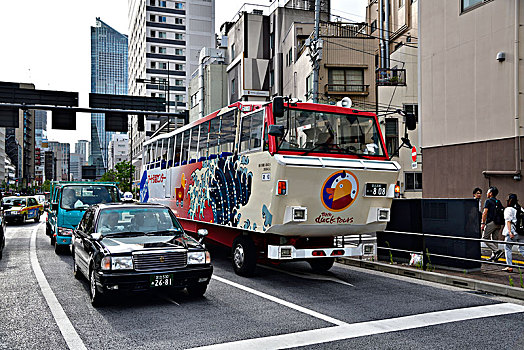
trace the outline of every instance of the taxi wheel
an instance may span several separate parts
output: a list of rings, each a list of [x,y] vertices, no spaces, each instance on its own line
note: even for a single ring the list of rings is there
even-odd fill
[[[334,258],[315,258],[313,259],[309,259],[308,262],[313,270],[313,271],[318,272],[325,272],[329,270],[333,265],[335,260]]]
[[[82,279],[82,275],[78,268],[78,263],[77,265],[75,255],[74,250],[74,248],[72,253],[73,261],[73,274],[76,279],[80,280]]]
[[[235,273],[241,276],[249,277],[254,275],[256,266],[256,250],[255,246],[253,242],[250,237],[244,236],[240,236],[235,239],[233,243],[232,258],[233,265]]]
[[[205,293],[207,289],[207,284],[195,284],[197,285],[193,285],[189,286],[186,288],[189,296],[194,297],[202,297]]]
[[[99,291],[97,286],[96,285],[95,273],[94,269],[91,269],[90,274],[89,282],[90,286],[89,291],[91,304],[95,307],[101,306],[103,304],[104,300],[104,295]]]

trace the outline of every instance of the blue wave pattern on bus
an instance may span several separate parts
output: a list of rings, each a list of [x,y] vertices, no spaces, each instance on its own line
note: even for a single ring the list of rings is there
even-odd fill
[[[246,167],[249,163],[249,158],[246,156],[229,156],[231,157],[215,159],[203,162],[202,169],[195,170],[191,175],[193,182],[188,191],[190,198],[190,208],[188,213],[192,220],[196,217],[198,212],[202,219],[206,202],[210,205],[212,210],[214,223],[236,227],[239,225],[241,214],[237,212],[242,206],[246,205],[250,198],[252,181],[253,174]],[[244,228],[250,228],[250,224],[248,220],[244,224]],[[202,192],[202,188],[207,189]]]

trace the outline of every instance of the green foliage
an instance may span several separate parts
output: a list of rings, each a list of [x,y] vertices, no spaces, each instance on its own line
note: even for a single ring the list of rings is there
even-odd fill
[[[49,192],[50,190],[50,184],[51,186],[50,180],[45,180],[43,184],[42,185],[42,191],[45,192]]]
[[[393,256],[391,252],[391,250],[388,250],[390,261],[391,264],[394,264]],[[385,242],[389,249],[390,247],[391,249],[389,242],[387,241]]]
[[[520,280],[520,284],[521,288],[524,288],[524,283],[523,274],[519,266],[518,271],[519,269]]]
[[[511,276],[508,276],[509,280],[509,285],[512,287],[514,287],[514,282]]]
[[[119,188],[122,192],[131,191],[130,177],[132,173],[133,174],[135,170],[135,166],[132,166],[129,161],[123,161],[116,164],[114,169],[107,171],[100,179],[100,181],[113,182],[117,182]]]

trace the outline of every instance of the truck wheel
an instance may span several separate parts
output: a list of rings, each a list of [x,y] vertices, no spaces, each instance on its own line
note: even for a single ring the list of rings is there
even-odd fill
[[[202,297],[205,293],[207,289],[208,284],[197,284],[189,286],[186,288],[189,296],[194,297]]]
[[[63,246],[58,244],[57,243],[55,238],[54,249],[55,253],[58,255],[62,255],[64,251]]]
[[[308,259],[308,262],[313,270],[316,272],[325,272],[329,270],[333,265],[335,260],[334,258],[316,258],[312,259]]]
[[[55,239],[55,235],[54,237],[52,233],[51,234],[50,243],[53,247],[55,245],[56,237]]]
[[[251,238],[244,236],[239,236],[234,240],[232,250],[232,260],[235,273],[241,276],[249,277],[254,275],[256,264],[257,259],[255,246]]]

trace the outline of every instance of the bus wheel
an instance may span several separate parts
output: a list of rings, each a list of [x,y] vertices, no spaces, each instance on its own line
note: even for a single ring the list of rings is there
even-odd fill
[[[253,275],[255,271],[256,265],[256,251],[255,246],[253,242],[249,237],[245,236],[239,236],[234,240],[232,250],[232,260],[235,273],[242,276],[248,277]]]
[[[334,258],[316,258],[312,259],[308,259],[308,262],[313,270],[316,272],[325,272],[329,270],[333,265],[335,260]]]

